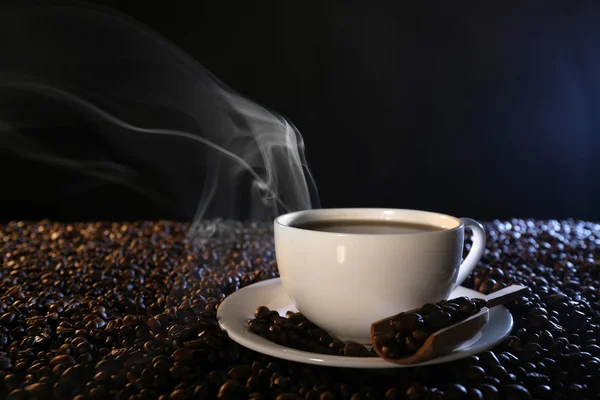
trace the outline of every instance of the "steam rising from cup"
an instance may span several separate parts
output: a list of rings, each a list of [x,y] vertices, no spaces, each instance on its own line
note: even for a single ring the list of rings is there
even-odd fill
[[[100,7],[30,6],[0,10],[0,33],[2,44],[0,63],[0,151],[8,151],[30,160],[76,171],[99,179],[125,185],[168,206],[178,203],[195,209],[190,231],[191,240],[205,239],[214,233],[214,225],[205,225],[203,220],[218,218],[224,221],[238,219],[264,220],[285,212],[319,207],[318,193],[304,157],[304,145],[301,135],[289,121],[234,92],[213,76],[191,57],[148,28],[126,17]],[[68,125],[77,123],[79,135],[94,135],[95,146],[79,145],[76,138],[44,137],[47,128],[56,128],[65,124],[66,119]],[[197,187],[198,198],[181,200],[181,187]],[[165,152],[178,152],[175,165],[166,164]]]

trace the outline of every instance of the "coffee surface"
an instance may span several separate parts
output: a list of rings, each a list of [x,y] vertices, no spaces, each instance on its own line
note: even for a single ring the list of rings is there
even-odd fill
[[[330,220],[310,221],[293,224],[293,226],[298,228],[317,231],[339,233],[354,233],[377,234],[402,234],[439,231],[445,229],[438,226],[432,225],[406,222],[382,220]]]

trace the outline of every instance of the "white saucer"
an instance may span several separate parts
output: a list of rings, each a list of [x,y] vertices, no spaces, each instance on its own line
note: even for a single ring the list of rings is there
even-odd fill
[[[280,279],[276,278],[254,284],[237,291],[226,298],[218,308],[217,317],[220,325],[228,334],[231,339],[252,350],[278,358],[304,363],[326,366],[373,369],[378,368],[403,368],[407,367],[388,362],[380,358],[334,356],[297,350],[280,345],[247,331],[248,320],[252,318],[256,308],[263,305],[284,315],[288,310],[298,311],[284,291]],[[490,310],[489,321],[479,334],[456,350],[442,357],[413,366],[417,366],[443,363],[459,359],[485,351],[500,343],[511,331],[513,324],[513,319],[509,311],[503,306],[497,306]],[[486,297],[479,293],[463,287],[459,287],[451,294],[451,298],[463,296],[474,297]]]

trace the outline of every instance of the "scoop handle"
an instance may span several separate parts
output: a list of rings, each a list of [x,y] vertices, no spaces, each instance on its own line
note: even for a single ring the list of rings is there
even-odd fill
[[[524,296],[529,288],[521,285],[511,285],[488,295],[483,298],[487,301],[487,307],[490,308],[494,307],[498,305],[508,303],[516,300]]]

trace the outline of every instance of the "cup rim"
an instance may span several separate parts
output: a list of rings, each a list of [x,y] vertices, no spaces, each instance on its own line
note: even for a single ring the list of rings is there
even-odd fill
[[[287,213],[277,216],[274,220],[274,224],[283,228],[305,232],[311,232],[314,234],[319,234],[332,236],[356,236],[379,237],[406,236],[429,235],[438,235],[456,231],[464,228],[464,221],[459,218],[446,214],[437,212],[414,209],[386,208],[357,207],[351,208],[326,208],[302,210]],[[348,233],[334,232],[314,231],[290,225],[290,222],[285,222],[285,220],[292,219],[303,214],[321,213],[326,215],[330,213],[341,212],[361,212],[367,211],[383,213],[387,212],[396,212],[398,211],[419,213],[424,215],[435,216],[449,219],[456,222],[456,226],[434,231],[403,233]]]

